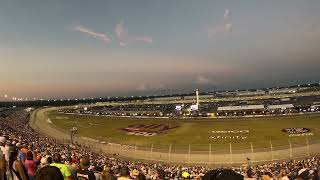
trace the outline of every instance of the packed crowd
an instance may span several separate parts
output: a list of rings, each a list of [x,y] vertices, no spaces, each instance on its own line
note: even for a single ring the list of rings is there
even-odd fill
[[[31,179],[42,180],[49,179],[98,180],[111,180],[116,179],[120,180],[137,179],[226,179],[246,179],[251,180],[260,179],[267,180],[278,179],[283,180],[306,179],[319,180],[319,174],[318,170],[320,163],[320,159],[315,157],[297,161],[293,160],[288,162],[276,163],[252,166],[228,167],[211,169],[203,166],[188,166],[155,164],[123,160],[113,157],[109,157],[99,154],[93,152],[80,146],[63,143],[36,132],[28,124],[30,114],[24,111],[16,111],[8,115],[0,117],[0,180],[26,180]]]

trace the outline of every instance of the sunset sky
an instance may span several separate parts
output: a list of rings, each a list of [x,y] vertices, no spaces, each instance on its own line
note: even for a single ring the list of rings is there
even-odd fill
[[[243,0],[239,1],[229,0],[81,0],[1,0],[0,7],[0,95],[8,94],[8,96],[46,98],[81,97],[89,97],[127,95],[165,94],[175,92],[190,92],[197,88],[204,90],[214,90],[246,88],[257,88],[318,82],[320,77],[320,0],[271,0],[265,1]]]

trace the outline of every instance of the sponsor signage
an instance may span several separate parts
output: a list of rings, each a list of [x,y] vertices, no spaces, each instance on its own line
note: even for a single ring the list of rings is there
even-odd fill
[[[287,136],[292,137],[297,137],[308,136],[312,136],[315,134],[309,131],[312,131],[308,128],[298,127],[294,128],[284,128],[282,131],[285,133],[290,134]]]
[[[247,130],[225,130],[221,131],[217,130],[219,131],[212,131],[212,133],[216,133],[229,134],[235,134],[244,133],[248,133],[251,131]]]
[[[161,133],[164,133],[172,129],[174,129],[179,127],[181,126],[172,126],[164,124],[135,124],[133,125],[129,125],[128,127],[120,129],[122,131],[129,135],[143,136],[148,137],[154,136]]]
[[[298,134],[310,132],[310,129],[308,128],[303,128],[299,127],[297,128],[284,128],[282,131],[289,134]]]
[[[242,140],[247,139],[247,137],[249,136],[245,135],[251,132],[248,130],[215,130],[210,132],[214,134],[214,135],[208,137],[211,139],[217,140],[228,139],[233,139]]]

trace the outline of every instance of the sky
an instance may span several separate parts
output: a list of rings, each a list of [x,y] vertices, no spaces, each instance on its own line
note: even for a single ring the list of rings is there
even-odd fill
[[[243,0],[239,1],[229,0],[88,0],[57,0],[53,1],[33,0],[0,0],[0,100],[6,94],[11,97],[43,98],[88,97],[131,95],[145,95],[190,92],[198,88],[203,91],[259,88],[319,82],[320,72],[320,0]]]

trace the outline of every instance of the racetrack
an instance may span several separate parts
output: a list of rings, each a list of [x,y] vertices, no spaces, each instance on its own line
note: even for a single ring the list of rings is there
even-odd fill
[[[251,147],[243,150],[234,150],[232,146],[226,149],[217,151],[215,148],[214,144],[207,144],[207,151],[195,151],[193,146],[188,146],[183,150],[179,150],[179,152],[174,152],[174,145],[170,147],[158,149],[156,145],[152,145],[148,148],[145,147],[141,148],[138,146],[123,146],[119,144],[101,144],[96,140],[78,136],[73,140],[80,144],[84,144],[91,147],[94,151],[99,151],[111,154],[115,153],[120,154],[120,156],[152,161],[161,161],[169,163],[179,163],[202,164],[213,164],[218,165],[225,164],[246,163],[248,157],[255,163],[296,158],[304,157],[317,154],[320,148],[320,143],[305,143],[305,145],[299,144],[301,146],[289,148],[289,145],[279,148],[273,147],[267,148],[257,151],[253,148],[253,153]],[[32,115],[30,123],[32,127],[42,133],[45,133],[55,138],[60,139],[65,141],[70,140],[70,136],[67,131],[63,130],[48,122],[47,112],[56,108],[49,108],[39,110]]]

